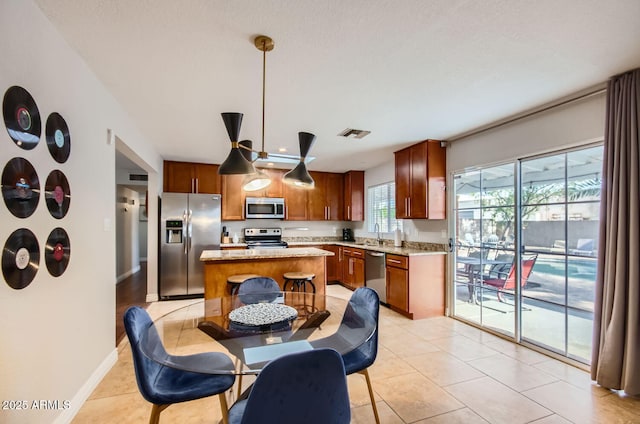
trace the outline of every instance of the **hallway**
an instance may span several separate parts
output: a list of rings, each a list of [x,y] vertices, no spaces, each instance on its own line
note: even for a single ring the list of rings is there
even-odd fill
[[[150,305],[146,302],[147,266],[147,262],[140,262],[140,271],[127,278],[116,285],[116,312],[115,316],[116,322],[116,347],[125,336],[123,316],[128,307],[136,305],[146,308]]]

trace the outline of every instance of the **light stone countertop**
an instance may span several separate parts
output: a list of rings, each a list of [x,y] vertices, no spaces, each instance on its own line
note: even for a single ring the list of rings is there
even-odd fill
[[[225,250],[204,250],[200,257],[200,261],[206,262],[215,261],[242,260],[262,259],[283,258],[308,257],[329,256],[334,256],[333,252],[311,247],[295,247],[283,249],[247,249]]]
[[[289,245],[294,247],[306,245],[323,245],[321,244],[335,245],[379,252],[394,254],[404,256],[438,255],[443,255],[448,253],[444,251],[435,251],[401,247],[397,247],[386,245],[382,245],[362,244],[353,242],[337,241],[332,241],[330,242],[288,242]]]
[[[293,248],[301,248],[307,246],[332,245],[336,245],[374,251],[406,256],[435,255],[445,255],[449,252],[418,249],[403,247],[397,247],[386,245],[362,244],[353,242],[337,241],[288,241],[289,249],[272,249],[275,250],[290,250]],[[230,243],[228,244],[223,244],[220,246],[226,248],[235,247],[246,247],[246,243]]]

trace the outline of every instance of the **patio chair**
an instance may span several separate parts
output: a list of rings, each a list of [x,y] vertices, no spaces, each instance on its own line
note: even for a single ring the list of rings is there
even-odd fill
[[[491,286],[497,288],[497,297],[500,302],[505,302],[503,295],[505,291],[511,291],[515,290],[515,263],[514,263],[507,274],[502,274],[502,278],[499,277],[491,279],[483,280],[482,284]],[[533,255],[525,259],[522,260],[522,264],[521,287],[524,288],[532,271],[534,265],[538,255]]]

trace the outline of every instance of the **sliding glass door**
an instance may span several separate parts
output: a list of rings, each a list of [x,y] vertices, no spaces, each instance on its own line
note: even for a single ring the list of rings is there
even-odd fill
[[[456,240],[455,247],[455,270],[454,274],[455,312],[457,316],[506,334],[513,336],[515,322],[514,317],[515,307],[513,302],[501,302],[498,297],[497,287],[487,283],[497,284],[500,278],[507,279],[515,258],[514,230],[514,164],[508,164],[460,174],[454,177],[455,203],[454,207]]]
[[[524,341],[535,344],[565,356],[587,363],[590,357],[595,276],[598,236],[602,147],[595,146],[521,160],[517,162],[460,173],[454,176],[454,203],[453,207],[455,243],[454,267],[451,273],[454,297],[453,308],[455,316],[514,338],[517,342]]]

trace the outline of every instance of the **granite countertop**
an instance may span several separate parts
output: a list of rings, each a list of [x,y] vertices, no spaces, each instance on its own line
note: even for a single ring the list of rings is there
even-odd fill
[[[200,257],[200,261],[206,262],[211,261],[245,260],[262,259],[304,257],[333,256],[333,252],[311,247],[295,247],[284,249],[247,249],[225,250],[204,250]]]
[[[289,249],[274,249],[277,250],[291,250],[291,248],[299,248],[307,246],[332,245],[336,245],[393,254],[404,256],[437,255],[447,254],[447,252],[442,250],[431,250],[409,247],[395,247],[391,245],[379,245],[368,243],[362,243],[331,240],[326,240],[324,241],[288,241]],[[246,247],[246,243],[228,243],[220,245],[223,248],[242,248]]]
[[[315,245],[324,244],[335,245],[379,252],[394,254],[404,256],[436,255],[447,254],[447,252],[404,247],[397,247],[386,245],[380,245],[361,243],[342,241],[320,242],[302,242],[292,241],[287,243],[293,247],[308,245]]]

